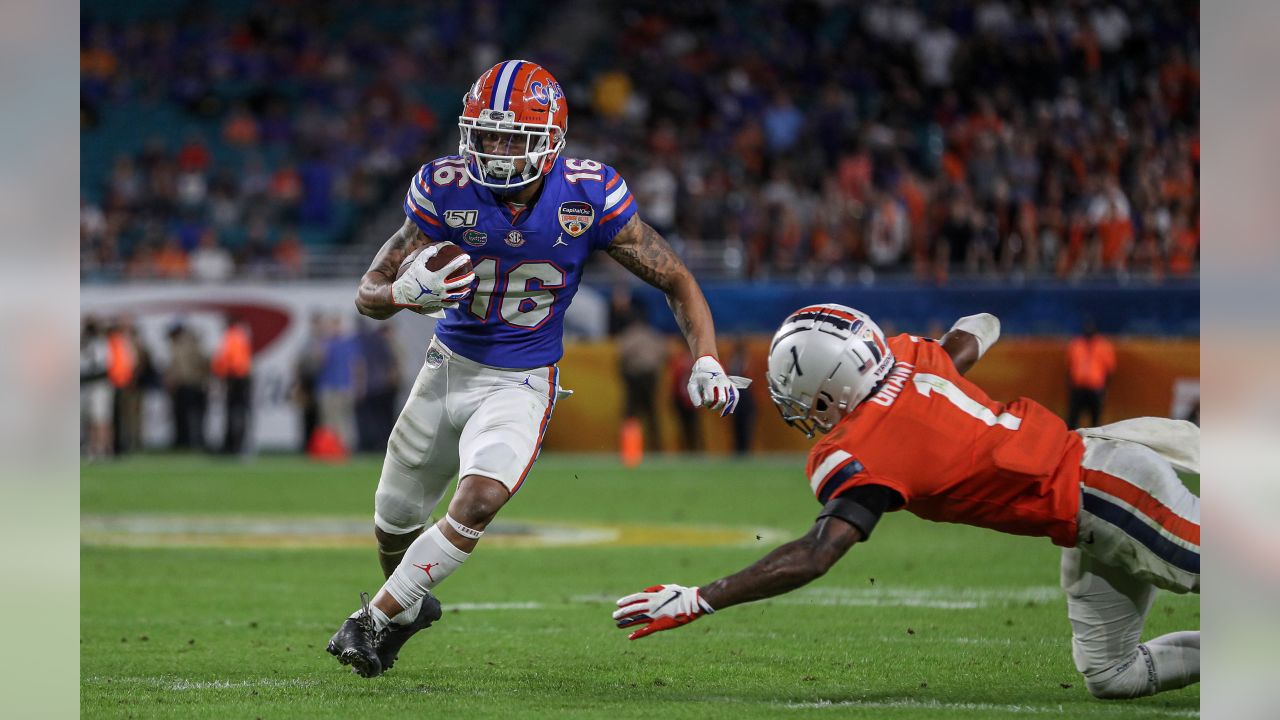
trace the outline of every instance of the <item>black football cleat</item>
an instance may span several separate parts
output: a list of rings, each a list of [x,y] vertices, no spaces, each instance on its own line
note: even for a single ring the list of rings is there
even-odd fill
[[[376,647],[386,631],[377,632],[369,611],[367,594],[361,593],[362,610],[358,614],[345,620],[340,628],[329,641],[327,651],[336,657],[341,664],[351,666],[360,677],[370,678],[381,674],[383,669]]]
[[[385,629],[376,645],[377,654],[384,672],[392,668],[402,647],[413,635],[429,627],[443,615],[439,601],[432,595],[428,593],[423,599],[418,615],[413,622],[406,625],[392,623]]]

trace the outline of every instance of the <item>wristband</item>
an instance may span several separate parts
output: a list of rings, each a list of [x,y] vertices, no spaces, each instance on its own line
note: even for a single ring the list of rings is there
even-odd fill
[[[1000,322],[997,317],[989,313],[980,313],[974,315],[966,316],[958,319],[952,326],[951,331],[959,330],[971,334],[977,339],[979,347],[978,354],[980,358],[993,345],[998,341],[1000,334]]]

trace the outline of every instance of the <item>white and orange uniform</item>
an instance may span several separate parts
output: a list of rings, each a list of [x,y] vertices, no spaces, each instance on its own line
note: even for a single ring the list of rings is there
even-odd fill
[[[1013,534],[1043,536],[1064,547],[1062,583],[1068,597],[1077,667],[1088,678],[1115,666],[1134,651],[1156,587],[1180,593],[1199,592],[1199,498],[1187,490],[1166,458],[1141,442],[1142,431],[1122,440],[1088,429],[1075,433],[1044,406],[1024,397],[1007,404],[992,400],[982,389],[959,374],[946,351],[934,341],[901,334],[887,341],[897,362],[879,389],[847,415],[810,451],[807,472],[811,489],[823,504],[858,486],[882,485],[902,496],[901,508],[928,520],[967,524]],[[1188,423],[1144,419],[1133,422],[1149,436],[1170,432],[1198,440],[1198,430],[1187,434]]]

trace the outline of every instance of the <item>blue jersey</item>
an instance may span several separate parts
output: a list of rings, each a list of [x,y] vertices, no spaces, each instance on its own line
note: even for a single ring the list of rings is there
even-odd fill
[[[469,254],[477,278],[470,298],[449,311],[436,327],[436,334],[449,349],[471,360],[498,368],[531,368],[556,363],[563,354],[563,317],[577,290],[590,252],[605,248],[636,212],[636,204],[624,181],[613,168],[595,161],[559,157],[544,179],[544,187],[534,205],[513,218],[511,211],[488,189],[470,180],[461,157],[449,156],[423,166],[412,181],[404,203],[405,212],[431,241],[451,241]]]

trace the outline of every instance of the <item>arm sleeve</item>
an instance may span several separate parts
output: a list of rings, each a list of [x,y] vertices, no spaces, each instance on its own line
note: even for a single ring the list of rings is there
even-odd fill
[[[432,198],[433,193],[430,181],[430,165],[424,165],[414,177],[406,194],[404,204],[405,213],[430,240],[439,241],[447,239],[445,234],[444,227]]]
[[[601,205],[601,215],[596,236],[596,249],[605,249],[617,234],[637,212],[637,204],[628,188],[625,180],[612,167],[604,165],[604,198]]]
[[[863,543],[867,540],[884,512],[902,506],[902,497],[897,492],[883,485],[870,484],[853,487],[826,502],[817,519],[828,517],[836,517],[858,528],[863,537]]]

